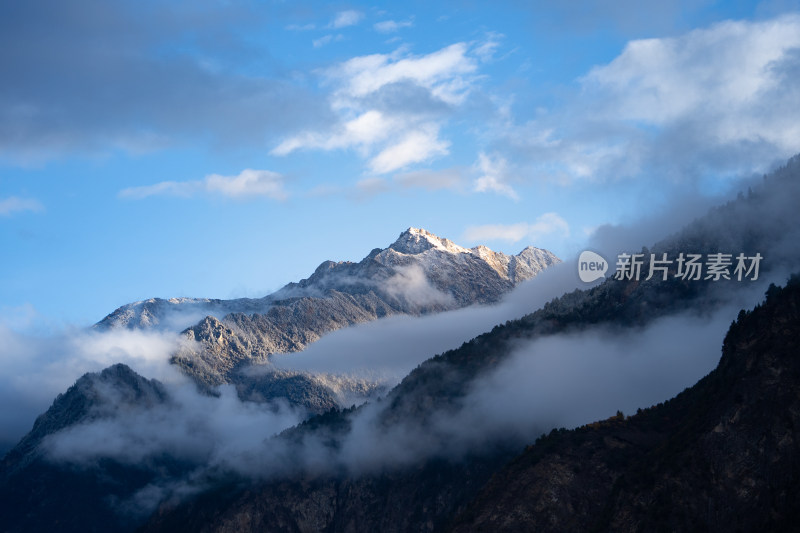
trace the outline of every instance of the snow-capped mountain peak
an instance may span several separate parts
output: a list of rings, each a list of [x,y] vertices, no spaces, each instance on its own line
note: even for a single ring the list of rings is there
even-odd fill
[[[472,253],[469,249],[460,246],[445,238],[442,238],[422,228],[418,228],[410,227],[400,235],[398,239],[389,247],[397,252],[405,254],[414,255],[433,249],[454,254],[465,253]]]
[[[479,245],[472,248],[466,248],[458,245],[448,239],[440,237],[424,229],[410,227],[387,249],[378,254],[378,259],[383,263],[389,265],[406,264],[410,261],[417,261],[427,271],[439,269],[442,261],[448,262],[455,261],[460,262],[478,259],[487,265],[503,279],[508,280],[515,284],[535,276],[540,270],[561,261],[549,251],[529,246],[516,255],[508,255],[493,250],[484,245]]]
[[[390,313],[410,313],[433,312],[475,304],[495,302],[515,285],[538,274],[541,270],[561,261],[547,250],[529,247],[517,255],[507,255],[482,245],[469,249],[421,228],[410,227],[400,235],[394,243],[384,249],[377,248],[359,262],[341,261],[325,261],[306,279],[287,285],[275,293],[256,299],[219,300],[203,298],[158,298],[137,302],[120,307],[96,325],[101,329],[120,327],[181,331],[210,315],[220,320],[232,313],[266,315],[277,304],[276,313],[292,299],[301,297],[314,298],[328,305],[331,290],[347,295],[377,299],[365,303],[370,318],[363,318],[364,310],[357,306],[346,315],[356,321],[371,319],[376,308],[387,306],[378,316]],[[352,307],[353,301],[346,304],[336,302],[339,306],[333,314],[339,315],[342,305]],[[337,322],[335,329],[342,326]]]

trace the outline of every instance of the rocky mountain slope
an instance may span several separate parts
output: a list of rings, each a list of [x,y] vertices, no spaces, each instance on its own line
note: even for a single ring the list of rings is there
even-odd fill
[[[95,325],[96,329],[103,330],[119,328],[146,330],[152,329],[181,330],[195,323],[204,316],[224,316],[232,312],[248,312],[252,313],[261,312],[269,308],[271,300],[267,297],[254,299],[246,298],[228,300],[201,298],[193,298],[181,297],[165,299],[161,298],[153,298],[125,305],[112,312]]]
[[[307,279],[293,283],[262,299],[221,301],[185,299],[138,302],[119,309],[98,323],[99,328],[149,328],[179,321],[178,317],[192,317],[203,311],[211,313],[183,332],[189,342],[171,360],[207,391],[225,383],[234,383],[246,399],[275,398],[278,393],[315,413],[323,412],[335,404],[336,393],[314,376],[277,370],[259,373],[257,379],[240,371],[253,363],[268,364],[271,354],[300,351],[328,332],[387,316],[400,314],[417,315],[444,311],[472,305],[496,302],[517,284],[561,261],[549,251],[529,247],[513,257],[482,247],[466,249],[422,229],[408,228],[388,249],[375,249],[359,263],[326,261]],[[380,384],[373,384],[372,389],[359,380],[345,387],[348,394],[368,393]]]

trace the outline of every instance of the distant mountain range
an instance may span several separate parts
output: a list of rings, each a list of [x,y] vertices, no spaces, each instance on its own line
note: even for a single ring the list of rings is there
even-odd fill
[[[533,277],[547,267],[560,262],[551,252],[530,246],[513,256],[493,251],[483,245],[468,249],[424,230],[412,227],[403,232],[394,243],[384,249],[376,248],[359,263],[324,261],[310,277],[297,283],[291,283],[274,293],[259,299],[155,298],[124,305],[101,320],[95,327],[102,330],[123,327],[131,329],[176,329],[176,324],[200,316],[191,323],[197,323],[207,315],[224,321],[228,315],[267,315],[276,327],[309,306],[328,306],[332,312],[341,314],[336,323],[309,326],[308,338],[277,332],[267,336],[263,349],[269,353],[301,349],[327,331],[391,314],[423,314],[477,304],[493,303],[517,284]]]
[[[467,249],[422,229],[408,228],[387,248],[374,250],[359,263],[324,261],[309,278],[287,285],[278,291],[261,299],[213,300],[205,299],[152,299],[123,306],[100,321],[95,328],[165,329],[192,319],[198,322],[182,332],[191,343],[174,355],[173,362],[207,391],[226,383],[234,383],[243,398],[261,401],[283,398],[314,413],[321,413],[341,404],[341,399],[368,395],[381,385],[364,379],[338,381],[334,391],[330,382],[317,376],[265,367],[257,374],[241,373],[242,369],[254,363],[269,364],[271,354],[299,351],[331,331],[393,315],[424,315],[473,305],[494,303],[518,284],[535,276],[544,269],[562,261],[549,251],[529,246],[516,255],[509,256],[483,246]]]
[[[794,276],[783,290],[771,285],[765,302],[751,312],[740,312],[722,344],[724,353],[716,370],[676,398],[628,418],[622,414],[569,431],[532,426],[524,433],[475,434],[485,421],[471,418],[467,398],[478,382],[510,358],[520,343],[586,331],[601,325],[613,331],[635,331],[661,318],[689,311],[699,318],[753,285],[735,281],[689,281],[672,276],[667,280],[608,280],[596,286],[562,295],[533,313],[508,322],[422,363],[381,399],[354,408],[333,407],[273,437],[250,443],[244,453],[230,454],[209,466],[203,433],[149,454],[147,440],[125,443],[141,460],[89,454],[90,438],[120,439],[113,424],[164,427],[183,400],[157,381],[146,380],[121,364],[82,378],[38,418],[33,430],[0,462],[0,529],[7,531],[264,531],[656,531],[693,530],[792,531],[800,514],[799,414],[800,279]],[[360,263],[325,263],[307,280],[284,288],[257,313],[206,317],[186,331],[202,348],[176,355],[175,362],[212,393],[216,384],[235,382],[240,397],[264,384],[237,382],[238,370],[268,358],[275,348],[306,346],[324,332],[358,322],[354,315],[340,321],[325,318],[332,300],[352,303],[362,316],[379,317],[378,309],[419,315],[497,299],[519,281],[522,261],[476,249],[468,250],[413,228],[386,250],[376,250]],[[653,246],[652,253],[762,253],[761,281],[800,270],[800,157],[796,156],[752,191],[687,224],[683,230]],[[136,327],[145,304],[134,304],[130,320],[114,323],[111,315],[97,327]],[[288,375],[267,384],[308,403],[307,387],[283,388]],[[80,463],[58,460],[56,444],[90,456]],[[281,337],[262,333],[292,327],[292,316],[303,332]],[[164,323],[165,311],[150,308],[147,328]]]

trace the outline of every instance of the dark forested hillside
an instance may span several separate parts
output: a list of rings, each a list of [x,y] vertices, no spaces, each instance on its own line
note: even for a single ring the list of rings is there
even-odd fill
[[[719,366],[700,382],[666,403],[643,410],[631,417],[618,416],[571,431],[553,431],[496,474],[477,499],[458,517],[457,531],[796,531],[800,512],[800,360],[800,277],[794,276],[785,289],[770,288],[765,303],[749,313],[743,311],[727,333]]]

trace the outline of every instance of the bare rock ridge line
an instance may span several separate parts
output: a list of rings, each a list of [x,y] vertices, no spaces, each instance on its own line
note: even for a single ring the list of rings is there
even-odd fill
[[[153,299],[122,306],[97,324],[97,328],[159,329],[181,331],[190,342],[174,355],[172,362],[204,388],[211,389],[226,382],[236,384],[240,394],[252,399],[270,399],[280,390],[285,397],[304,399],[301,404],[313,412],[321,412],[335,405],[334,394],[310,376],[278,370],[258,377],[259,384],[239,371],[253,363],[268,364],[271,354],[301,351],[328,332],[393,315],[422,315],[456,309],[476,304],[493,304],[518,284],[535,276],[544,269],[562,261],[549,251],[529,246],[516,255],[507,255],[482,246],[465,248],[422,229],[412,227],[401,233],[397,240],[385,249],[376,248],[360,261],[324,261],[308,278],[287,285],[270,295],[256,299],[217,300],[193,298]],[[363,382],[357,385],[363,393]],[[309,388],[317,391],[309,395]]]
[[[500,284],[505,281],[515,284],[531,278],[547,267],[561,261],[551,252],[530,246],[513,256],[494,251],[482,245],[470,249],[459,246],[448,239],[439,237],[425,230],[411,227],[402,233],[396,241],[386,249],[375,249],[359,263],[323,261],[310,277],[297,283],[290,283],[274,293],[261,298],[243,298],[227,300],[203,298],[154,298],[124,305],[102,319],[95,327],[101,329],[124,327],[130,329],[169,328],[176,323],[169,320],[171,315],[197,315],[203,313],[193,324],[207,315],[221,319],[230,313],[262,314],[275,304],[303,296],[312,297],[323,295],[326,290],[334,289],[344,293],[357,294],[391,277],[392,269],[417,264],[428,274],[433,274],[450,262],[483,271],[487,265],[497,274]],[[458,293],[450,284],[459,280],[444,280],[440,274],[432,279],[437,288]],[[500,295],[487,295],[482,300],[491,301]]]

